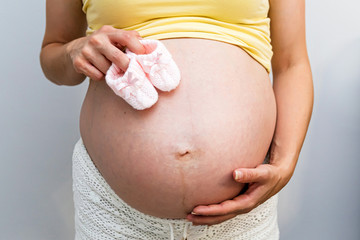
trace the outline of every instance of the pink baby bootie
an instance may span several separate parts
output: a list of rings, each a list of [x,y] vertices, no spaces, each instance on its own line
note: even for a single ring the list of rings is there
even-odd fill
[[[115,93],[117,95],[121,97],[130,105],[134,108],[138,110],[142,110],[150,107],[157,102],[158,98],[158,94],[156,90],[149,80],[146,76],[142,68],[136,60],[136,59],[128,55],[130,59],[128,69],[124,72],[120,69],[113,63],[106,74],[105,78],[108,85]]]
[[[146,39],[140,40],[146,50],[146,54],[136,54],[127,49],[126,51],[127,55],[134,56],[139,63],[142,67],[147,76],[153,85],[157,88],[162,91],[170,91],[174,89],[178,86],[181,77],[179,69],[173,59],[171,55],[163,44],[158,40]]]

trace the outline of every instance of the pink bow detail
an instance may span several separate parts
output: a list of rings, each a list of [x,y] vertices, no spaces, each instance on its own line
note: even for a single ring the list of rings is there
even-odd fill
[[[142,64],[143,67],[145,72],[146,72],[152,77],[155,75],[153,74],[161,70],[163,65],[168,65],[171,59],[170,57],[160,52],[156,52],[156,54],[152,60],[151,61],[147,60],[144,60]]]
[[[135,76],[135,74],[129,71],[128,76],[125,81],[121,82],[116,86],[117,90],[121,92],[123,95],[124,99],[129,99],[131,95],[131,93],[136,93],[137,96],[137,92],[141,90],[139,89],[143,86],[142,85],[139,78]]]

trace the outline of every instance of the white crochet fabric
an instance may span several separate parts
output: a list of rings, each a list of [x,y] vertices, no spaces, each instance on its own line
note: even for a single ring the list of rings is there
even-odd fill
[[[279,234],[277,222],[277,195],[271,198],[266,202],[253,210],[249,213],[240,215],[223,223],[211,226],[194,226],[189,222],[183,219],[163,219],[144,214],[131,207],[118,197],[107,183],[91,160],[81,139],[75,145],[73,156],[73,186],[75,213],[75,227],[76,233],[75,240],[110,240],[119,239],[142,240],[179,240],[183,239],[192,240],[207,240],[211,239],[218,240],[275,240],[279,239]]]

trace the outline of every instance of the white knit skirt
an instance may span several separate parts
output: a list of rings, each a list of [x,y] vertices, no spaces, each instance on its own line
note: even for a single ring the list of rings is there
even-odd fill
[[[116,195],[93,163],[81,139],[75,145],[73,156],[73,188],[75,212],[75,229],[76,231],[75,240],[109,240],[120,239],[143,240],[179,240],[183,239],[192,240],[275,240],[279,239],[279,233],[277,221],[277,194],[273,197],[247,214],[243,214],[219,224],[210,226],[201,225],[196,227],[190,222],[184,219],[167,219],[154,217],[143,213],[131,207]]]

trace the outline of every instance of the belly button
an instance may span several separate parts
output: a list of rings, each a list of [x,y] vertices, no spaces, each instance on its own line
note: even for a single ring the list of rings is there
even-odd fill
[[[184,156],[188,154],[190,154],[190,152],[186,150],[185,152],[181,152],[180,151],[179,156]]]
[[[188,143],[184,143],[180,144],[181,143],[177,144],[174,154],[176,160],[183,161],[187,161],[196,158],[198,154],[198,150],[197,147],[192,144]]]
[[[192,155],[191,157],[191,153],[190,150],[183,150],[185,151],[180,151],[176,153],[176,159],[181,161],[185,161],[191,159]]]

